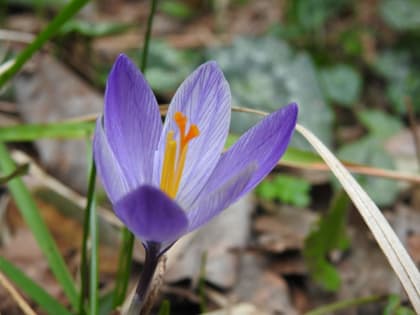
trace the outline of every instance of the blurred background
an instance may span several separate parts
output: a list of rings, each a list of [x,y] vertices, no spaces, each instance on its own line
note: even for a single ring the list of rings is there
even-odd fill
[[[299,122],[313,132],[342,160],[366,166],[368,175],[357,175],[358,180],[386,215],[416,263],[420,264],[420,191],[419,187],[420,143],[420,2],[416,0],[184,0],[159,0],[153,24],[146,75],[161,104],[168,104],[177,87],[197,66],[208,60],[217,60],[230,84],[234,105],[271,112],[291,102],[300,104]],[[330,174],[319,169],[320,161],[305,140],[296,134],[283,163],[257,189],[200,231],[181,240],[169,254],[166,280],[157,304],[166,299],[171,303],[171,314],[302,314],[322,305],[350,301],[350,306],[332,314],[413,314],[401,286],[359,215]],[[0,128],[22,125],[58,123],[70,119],[90,123],[88,131],[82,128],[58,139],[47,139],[40,133],[8,141],[19,164],[31,163],[30,171],[24,169],[25,179],[72,273],[78,273],[83,230],[82,222],[90,156],[90,136],[94,118],[103,108],[103,93],[108,73],[117,55],[124,51],[140,66],[150,1],[120,0],[92,0],[59,30],[0,91]],[[67,303],[62,291],[53,278],[33,236],[24,223],[6,188],[2,188],[0,198],[0,255],[11,261],[58,299]],[[34,38],[68,2],[64,0],[1,0],[0,8],[0,69],[30,43]],[[114,218],[105,194],[98,189],[100,250],[99,254],[100,292],[104,302],[113,288],[118,265],[119,221]],[[234,112],[231,127],[231,142],[259,119],[257,115]],[[20,314],[15,301],[0,286],[0,314]],[[134,254],[132,286],[138,276],[144,256],[139,245]],[[383,178],[384,170],[393,170],[393,178]],[[105,306],[101,314],[110,314],[110,309]]]

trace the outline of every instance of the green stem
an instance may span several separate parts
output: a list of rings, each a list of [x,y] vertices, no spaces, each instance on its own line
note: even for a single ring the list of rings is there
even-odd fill
[[[94,204],[95,183],[96,179],[96,167],[93,161],[92,164],[89,176],[89,182],[87,200],[85,211],[82,242],[80,275],[81,277],[81,290],[79,298],[79,306],[78,310],[80,315],[85,314],[84,306],[84,302],[87,294],[88,288],[88,284],[87,280],[89,277],[88,259],[87,248],[88,237],[90,233],[90,219],[95,205]]]
[[[358,306],[375,302],[382,300],[386,297],[382,296],[367,296],[369,297],[364,297],[346,300],[344,300],[334,303],[322,306],[306,313],[303,315],[321,315],[334,313],[334,312],[348,308]]]
[[[128,285],[130,273],[130,267],[134,242],[134,239],[133,235],[127,228],[123,228],[122,233],[122,245],[120,250],[116,286],[114,292],[113,304],[114,308],[122,304],[124,301]]]
[[[95,203],[95,190],[96,168],[94,163],[92,160],[92,166],[91,177],[89,185],[88,202],[88,206],[90,209],[89,214],[90,236],[91,246],[90,269],[89,297],[90,307],[90,315],[97,315],[98,313],[99,302],[98,287],[98,283],[99,271],[98,265],[99,261],[98,256],[98,236],[97,223],[98,223]]]
[[[150,243],[144,246],[146,255],[145,261],[141,276],[139,281],[137,285],[136,291],[131,301],[129,309],[125,315],[138,315],[142,312],[146,302],[150,289],[153,278],[161,256],[160,248],[160,244],[156,243]]]
[[[140,68],[144,75],[147,67],[147,62],[149,51],[149,45],[151,37],[151,32],[154,18],[157,6],[157,0],[152,0],[151,9],[148,18],[146,31],[145,36],[145,42],[144,44],[142,58]]]
[[[120,275],[117,278],[116,288],[114,300],[114,307],[121,305],[123,301],[126,294],[128,279],[131,273],[129,272],[132,259],[133,248],[134,244],[134,235],[125,228],[124,227],[123,234],[123,243],[118,266],[118,270],[117,274]],[[145,36],[145,40],[142,57],[141,63],[140,67],[144,75],[147,67],[147,60],[149,52],[149,45],[151,38],[151,32],[154,18],[156,11],[158,0],[152,0],[150,12],[148,18]]]
[[[83,7],[90,0],[74,0],[67,4],[63,9],[47,26],[34,40],[34,41],[25,48],[17,57],[13,65],[0,76],[0,88],[16,73],[20,70],[25,63],[30,59],[33,54],[43,46],[45,42],[55,35],[62,25],[67,21]]]

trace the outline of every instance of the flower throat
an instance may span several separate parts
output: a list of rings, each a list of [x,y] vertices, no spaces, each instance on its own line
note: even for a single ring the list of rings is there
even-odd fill
[[[179,130],[179,144],[174,138],[175,132],[172,130],[168,131],[166,140],[161,180],[161,189],[172,198],[175,198],[179,187],[185,163],[189,142],[193,139],[199,136],[200,132],[196,124],[191,124],[187,133],[186,131],[187,117],[180,112],[175,112],[174,117],[173,118]]]

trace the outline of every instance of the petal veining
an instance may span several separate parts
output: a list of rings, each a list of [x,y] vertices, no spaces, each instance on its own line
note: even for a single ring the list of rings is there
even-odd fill
[[[159,111],[156,99],[151,89],[141,73],[137,68],[125,55],[121,54],[116,61],[110,74],[107,83],[105,95],[104,128],[110,145],[114,152],[124,173],[129,185],[133,188],[145,183],[151,183],[153,171],[153,156],[158,144],[159,139],[162,129],[162,125]]]
[[[111,148],[110,147],[103,128],[102,117],[97,120],[93,144],[93,153],[95,162],[99,175],[102,180],[102,183],[107,194],[113,204],[129,192],[129,188],[121,168]]]
[[[223,179],[237,173],[250,163],[256,163],[258,167],[244,190],[248,191],[255,187],[275,166],[283,154],[287,147],[295,128],[297,118],[298,108],[296,104],[290,104],[265,117],[256,125],[251,128],[244,134],[240,138],[228,151],[223,154],[218,163],[204,189],[204,191],[211,191],[215,189]]]
[[[242,196],[247,192],[246,188],[251,180],[253,175],[258,167],[255,163],[249,163],[246,167],[242,168],[239,172],[219,183],[218,187],[212,191],[207,191],[201,194],[197,201],[192,205],[192,209],[186,213],[189,219],[189,224],[188,231],[191,231],[206,223]]]
[[[144,242],[150,241],[159,242],[167,244],[172,243],[184,233],[188,224],[187,218],[183,210],[171,199],[164,193],[158,189],[151,186],[144,185],[134,190],[114,205],[116,214],[128,228],[131,231]]]
[[[181,180],[178,194],[176,198],[184,208],[188,208],[192,201],[205,183],[219,159],[227,137],[230,122],[231,98],[229,86],[216,62],[209,62],[202,65],[188,77],[178,89],[170,105],[165,122],[162,136],[159,145],[159,157],[161,166],[167,131],[173,130],[179,139],[179,130],[174,118],[176,112],[180,112],[188,119],[187,128],[193,124],[197,126],[200,134],[189,143],[186,157],[185,166]]]

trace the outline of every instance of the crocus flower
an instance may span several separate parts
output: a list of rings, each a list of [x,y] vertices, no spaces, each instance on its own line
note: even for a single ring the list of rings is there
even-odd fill
[[[104,116],[98,119],[94,138],[94,158],[105,190],[117,216],[143,243],[146,248],[154,244],[161,253],[183,235],[200,227],[254,187],[273,169],[285,150],[293,133],[297,117],[297,104],[291,104],[269,115],[249,130],[227,151],[223,151],[229,128],[231,109],[231,98],[229,86],[216,62],[210,61],[197,68],[181,85],[170,103],[164,124],[162,122],[156,98],[142,74],[126,56],[121,54],[117,59],[108,78],[105,95]]]
[[[104,115],[98,119],[94,137],[94,159],[104,187],[118,217],[143,243],[146,250],[146,259],[142,276],[128,314],[137,314],[143,303],[160,256],[181,236],[200,227],[257,185],[274,167],[284,152],[294,131],[298,110],[296,104],[291,104],[269,115],[248,131],[227,151],[223,151],[229,128],[231,109],[231,98],[229,86],[216,62],[208,62],[202,65],[189,76],[178,89],[170,105],[163,126],[155,96],[141,73],[125,55],[120,55],[112,68],[106,87]]]

